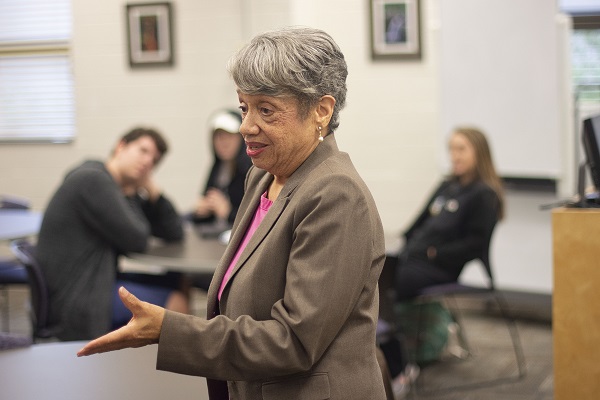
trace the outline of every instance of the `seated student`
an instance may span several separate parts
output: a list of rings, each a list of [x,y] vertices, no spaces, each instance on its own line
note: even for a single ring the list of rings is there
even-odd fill
[[[214,162],[204,190],[198,200],[192,216],[193,222],[201,224],[210,224],[216,227],[215,231],[224,231],[232,226],[244,193],[244,182],[246,174],[251,165],[251,161],[246,152],[246,147],[243,139],[239,132],[242,119],[238,111],[225,109],[219,111],[212,116],[209,122],[211,140],[214,157]]]
[[[131,315],[117,298],[117,288],[123,285],[146,301],[177,311],[187,313],[187,297],[169,287],[117,281],[119,253],[143,252],[151,235],[170,241],[177,241],[183,238],[182,222],[172,203],[164,196],[152,177],[153,170],[167,151],[167,144],[161,135],[153,129],[135,128],[121,138],[107,161],[87,160],[69,172],[47,206],[38,237],[37,252],[49,288],[50,306],[50,321],[59,327],[58,338],[62,340],[84,340],[94,338],[128,322]]]
[[[497,175],[485,134],[474,128],[462,127],[454,130],[449,141],[449,150],[452,167],[450,176],[443,180],[434,192],[412,226],[404,233],[405,243],[399,255],[395,275],[395,292],[397,301],[404,301],[415,297],[424,288],[432,285],[455,282],[458,278],[466,263],[479,257],[485,249],[489,237],[497,221],[502,219],[504,211],[503,191],[501,181]],[[414,367],[407,364],[406,358],[398,349],[402,345],[388,341],[382,347],[392,371],[396,391],[405,391],[410,381],[407,376],[406,366],[412,367],[414,377]]]

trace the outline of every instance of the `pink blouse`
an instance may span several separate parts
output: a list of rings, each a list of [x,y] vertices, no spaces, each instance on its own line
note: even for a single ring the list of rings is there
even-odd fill
[[[244,237],[237,250],[222,280],[218,293],[218,299],[220,300],[223,291],[241,254],[265,217],[273,202],[266,197],[266,191],[261,197],[259,205],[256,210],[251,223],[246,232]]]

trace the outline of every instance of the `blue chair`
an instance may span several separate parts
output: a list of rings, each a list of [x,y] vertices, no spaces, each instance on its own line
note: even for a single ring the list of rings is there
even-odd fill
[[[28,347],[32,344],[32,340],[30,337],[18,334],[12,334],[8,333],[0,332],[0,351],[6,350],[10,350],[19,348]]]
[[[0,261],[0,300],[3,306],[2,313],[2,329],[5,331],[10,331],[10,301],[9,290],[11,285],[28,285],[27,273],[25,269],[17,260],[2,258]],[[25,198],[14,196],[2,195],[0,198],[0,209],[5,209],[26,210],[30,208],[30,202]]]
[[[10,299],[9,290],[11,285],[28,285],[28,280],[27,273],[24,267],[15,260],[11,259],[0,260],[0,300],[3,306],[2,315],[2,327],[3,331],[10,332]]]
[[[21,197],[8,195],[0,195],[0,209],[15,209],[26,210],[30,209],[30,204],[29,200]]]
[[[27,272],[30,287],[31,309],[32,335],[34,343],[40,339],[51,339],[55,337],[57,332],[58,327],[51,325],[49,321],[49,294],[46,281],[39,263],[36,257],[35,251],[36,247],[26,239],[22,239],[11,242],[11,249],[19,261],[25,268]]]

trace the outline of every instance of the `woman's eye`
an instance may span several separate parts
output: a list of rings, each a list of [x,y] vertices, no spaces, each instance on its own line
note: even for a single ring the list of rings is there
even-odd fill
[[[262,107],[259,109],[262,115],[268,116],[272,114],[274,112],[268,108]]]
[[[246,114],[247,112],[247,106],[243,105],[240,105],[239,108],[242,114]]]

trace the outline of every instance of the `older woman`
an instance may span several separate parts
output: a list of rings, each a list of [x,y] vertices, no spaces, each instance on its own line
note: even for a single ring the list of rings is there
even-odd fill
[[[208,295],[208,320],[172,312],[140,301],[121,288],[122,300],[134,314],[128,326],[89,343],[77,354],[82,355],[158,343],[158,369],[208,377],[210,399],[303,399],[376,400],[385,398],[382,376],[376,359],[375,329],[378,312],[377,282],[385,256],[382,226],[372,197],[347,155],[338,150],[334,133],[339,124],[339,112],[345,102],[347,69],[343,54],[329,35],[319,30],[295,28],[258,35],[230,60],[229,70],[236,84],[243,121],[240,130],[253,163],[246,180],[246,191],[233,227],[231,241],[215,273]]]

